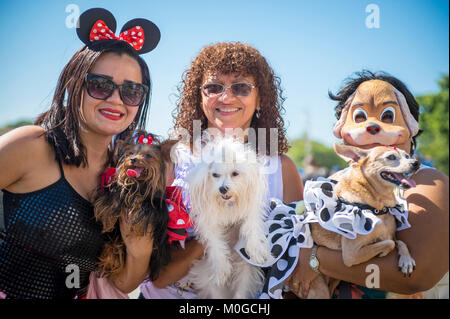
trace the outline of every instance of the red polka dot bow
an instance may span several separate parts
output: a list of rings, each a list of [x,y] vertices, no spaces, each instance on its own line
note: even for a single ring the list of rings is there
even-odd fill
[[[117,38],[114,34],[106,25],[104,21],[98,19],[94,24],[91,30],[90,35],[90,41],[93,42],[101,40],[110,39],[121,40],[125,41],[131,45],[137,51],[141,49],[144,44],[145,39],[143,30],[140,26],[136,26],[128,30],[124,31]]]
[[[148,135],[146,138],[145,135],[141,135],[138,140],[138,143],[141,144],[145,144],[152,145],[153,141],[152,137],[150,136],[152,135]]]

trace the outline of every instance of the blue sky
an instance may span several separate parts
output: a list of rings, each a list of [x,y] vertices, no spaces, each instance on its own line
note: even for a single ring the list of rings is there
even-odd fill
[[[328,89],[335,92],[341,87],[343,80],[354,72],[366,68],[374,71],[383,70],[403,80],[415,95],[437,92],[438,88],[436,82],[449,68],[449,2],[437,0],[427,1],[397,0],[347,0],[343,1],[323,0],[312,1],[264,0],[229,1],[134,0],[132,7],[129,1],[90,1],[84,0],[48,1],[0,1],[0,37],[3,42],[0,53],[0,126],[22,119],[32,119],[49,107],[59,74],[72,55],[82,44],[76,35],[75,29],[66,27],[66,7],[71,4],[77,5],[81,12],[92,7],[105,7],[116,16],[118,30],[130,19],[140,17],[150,19],[161,28],[161,42],[155,50],[143,56],[150,68],[153,84],[153,90],[148,129],[165,137],[173,124],[171,113],[175,107],[177,89],[183,72],[203,46],[222,41],[241,41],[254,46],[263,54],[279,77],[286,97],[284,118],[287,124],[288,137],[292,139],[307,133],[312,138],[328,145],[333,144],[334,104],[327,96]],[[366,7],[373,3],[379,7],[379,28],[368,28]]]

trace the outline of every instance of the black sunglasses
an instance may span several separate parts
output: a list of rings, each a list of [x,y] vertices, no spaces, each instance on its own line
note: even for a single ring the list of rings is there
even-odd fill
[[[86,88],[88,93],[91,97],[96,99],[105,100],[109,98],[113,93],[115,89],[118,89],[121,100],[122,99],[123,103],[129,106],[137,106],[141,105],[145,98],[148,91],[148,87],[146,85],[129,81],[119,85],[115,83],[108,77],[104,75],[97,74],[91,73],[87,73],[85,77]]]

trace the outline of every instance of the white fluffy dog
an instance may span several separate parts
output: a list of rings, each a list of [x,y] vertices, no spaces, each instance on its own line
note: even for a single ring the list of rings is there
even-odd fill
[[[202,161],[191,172],[187,177],[191,206],[190,215],[195,224],[195,232],[197,239],[205,246],[205,254],[203,258],[195,262],[188,275],[198,290],[198,298],[232,298],[241,299],[254,297],[262,286],[263,276],[261,269],[250,264],[243,260],[233,248],[238,240],[244,240],[246,252],[252,260],[260,264],[264,264],[272,259],[268,242],[265,235],[264,220],[266,212],[267,192],[267,177],[262,173],[261,166],[256,159],[256,152],[229,137],[209,142],[202,150]]]

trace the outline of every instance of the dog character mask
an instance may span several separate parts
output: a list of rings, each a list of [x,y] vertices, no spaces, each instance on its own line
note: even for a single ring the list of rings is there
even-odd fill
[[[344,143],[356,146],[363,146],[372,147],[376,145],[385,145],[398,146],[403,149],[419,132],[417,120],[412,115],[404,94],[397,89],[389,82],[377,79],[371,79],[361,83],[356,89],[346,100],[339,118],[334,127],[333,132],[336,137],[344,140]]]

